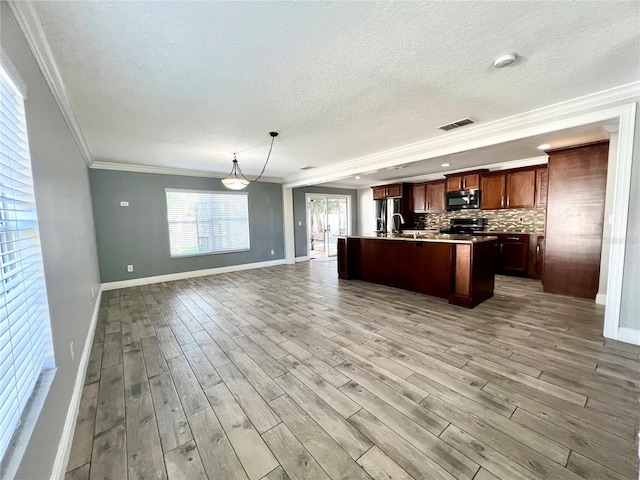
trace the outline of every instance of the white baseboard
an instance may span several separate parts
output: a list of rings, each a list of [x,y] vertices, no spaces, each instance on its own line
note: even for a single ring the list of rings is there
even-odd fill
[[[310,257],[308,256],[301,256],[299,257],[295,257],[295,261],[296,263],[298,262],[309,261],[310,259]]]
[[[623,342],[632,344],[636,345],[640,345],[640,330],[632,329],[631,328],[619,327],[618,329],[617,336],[616,340]]]
[[[251,269],[261,268],[281,265],[285,265],[285,259],[271,261],[243,264],[221,267],[183,272],[161,275],[157,276],[145,277],[128,280],[105,283],[101,284],[102,291],[106,291],[164,282],[198,277]]]
[[[607,295],[598,293],[596,296],[595,301],[596,304],[601,305],[606,305],[606,301]]]
[[[94,310],[80,361],[70,404],[68,410],[62,435],[59,444],[51,476],[51,480],[63,480],[65,476],[65,472],[71,451],[77,416],[79,409],[84,383],[95,332],[101,300],[102,289],[99,288],[96,298]]]

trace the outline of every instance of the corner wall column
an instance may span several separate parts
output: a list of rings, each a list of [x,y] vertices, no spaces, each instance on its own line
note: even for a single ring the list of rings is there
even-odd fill
[[[295,250],[294,227],[293,202],[293,189],[282,186],[283,198],[283,210],[284,232],[284,242],[285,264],[295,264]]]

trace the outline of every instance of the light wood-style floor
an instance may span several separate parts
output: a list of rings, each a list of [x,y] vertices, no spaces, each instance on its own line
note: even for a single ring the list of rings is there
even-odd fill
[[[444,300],[357,281],[337,280],[336,262],[309,262],[104,292],[66,479],[184,478],[189,479],[475,479],[638,479],[637,425],[640,384],[640,348],[602,339],[603,309],[592,302],[542,293],[539,281],[497,276],[496,296],[473,310],[448,305]]]

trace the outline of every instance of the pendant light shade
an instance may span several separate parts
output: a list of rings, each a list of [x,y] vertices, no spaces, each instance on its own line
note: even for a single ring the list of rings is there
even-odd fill
[[[241,190],[245,188],[250,182],[250,181],[246,179],[239,168],[236,157],[235,152],[234,154],[233,166],[230,174],[226,178],[222,179],[222,182],[225,187],[234,190]]]
[[[272,138],[270,147],[265,164],[259,176],[253,180],[248,180],[243,174],[237,162],[236,154],[234,152],[233,166],[229,175],[221,180],[224,186],[232,190],[242,190],[250,183],[258,181],[263,175],[269,160],[275,138],[278,134],[278,132],[269,132],[269,134]]]

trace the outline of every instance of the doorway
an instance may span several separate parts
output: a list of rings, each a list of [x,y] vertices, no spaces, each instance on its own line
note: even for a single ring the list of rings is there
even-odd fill
[[[337,255],[337,236],[350,234],[350,196],[325,194],[306,194],[307,218],[307,249],[310,259],[327,259]]]

